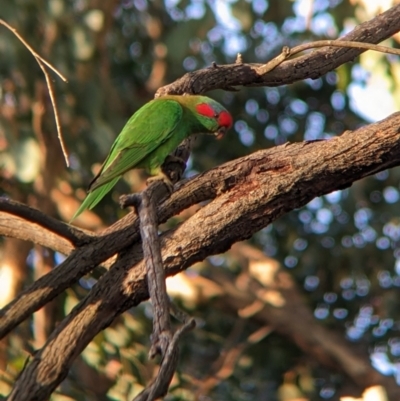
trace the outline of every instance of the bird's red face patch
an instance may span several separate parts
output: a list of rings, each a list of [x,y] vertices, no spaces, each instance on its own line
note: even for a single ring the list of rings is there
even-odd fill
[[[200,104],[196,106],[196,111],[201,115],[206,117],[213,118],[217,119],[218,123],[219,126],[229,128],[232,126],[233,121],[231,116],[228,112],[224,111],[223,111],[219,114],[209,105],[205,103]]]
[[[200,115],[212,118],[217,116],[215,112],[211,106],[205,103],[201,103],[196,106],[196,110]]]
[[[218,125],[224,127],[229,128],[232,126],[233,122],[231,115],[227,112],[226,111],[222,111],[219,116],[218,119]]]

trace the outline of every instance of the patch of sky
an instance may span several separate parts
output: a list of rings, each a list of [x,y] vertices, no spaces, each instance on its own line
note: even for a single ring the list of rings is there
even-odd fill
[[[319,285],[320,281],[318,277],[316,276],[311,276],[313,275],[306,277],[305,281],[304,282],[304,288],[309,291],[314,291]]]
[[[330,399],[334,396],[336,392],[335,388],[331,385],[327,384],[329,385],[324,385],[319,392],[320,397],[323,399]]]
[[[337,29],[333,17],[328,13],[321,13],[314,16],[311,21],[311,31],[320,37],[322,35],[330,37],[337,37]]]
[[[388,344],[390,348],[390,352],[393,356],[398,357],[400,356],[400,338],[396,337],[393,337],[388,340]]]
[[[388,249],[390,246],[390,240],[386,237],[379,237],[376,241],[376,245],[378,249],[383,250]]]
[[[344,308],[335,308],[333,311],[333,316],[337,319],[341,320],[346,318],[348,315],[348,310]]]
[[[306,28],[306,19],[302,17],[297,16],[295,17],[287,17],[282,25],[281,31],[285,36],[289,36],[297,32],[304,32]]]
[[[349,248],[353,246],[353,241],[351,236],[347,235],[343,237],[342,238],[341,243],[344,248]]]
[[[85,289],[90,290],[97,282],[97,280],[95,278],[91,277],[81,277],[79,280],[79,284]]]
[[[215,45],[219,45],[222,41],[224,36],[223,35],[223,31],[224,31],[223,27],[218,25],[208,31],[207,35],[208,39],[211,43]]]
[[[304,82],[311,88],[314,90],[318,90],[322,88],[323,82],[321,78],[313,79],[309,78],[302,81]]]
[[[379,283],[379,285],[383,288],[389,288],[392,286],[393,282],[392,278],[391,277],[390,272],[383,270],[378,273],[377,276]]]
[[[325,123],[325,116],[322,114],[318,112],[311,112],[308,116],[307,118],[305,131],[304,138],[306,140],[311,140],[320,139],[324,129]]]
[[[261,123],[265,123],[268,121],[269,117],[269,114],[267,110],[261,109],[260,111],[259,109],[256,115],[257,120]]]
[[[347,289],[347,290],[342,291],[342,298],[348,301],[353,300],[355,298],[356,294],[355,290],[351,289]]]
[[[281,97],[278,89],[276,88],[265,88],[266,99],[270,104],[275,105],[279,103]]]
[[[259,20],[256,20],[252,28],[253,36],[256,37],[262,37],[266,39],[268,39],[266,37],[268,36],[267,27],[268,24],[264,21],[261,19],[257,19]],[[275,24],[273,24],[275,27],[275,35],[276,35],[278,31]]]
[[[337,90],[331,96],[331,104],[334,109],[340,111],[344,109],[346,105],[345,97],[343,93],[341,91]]]
[[[181,0],[164,0],[164,3],[167,9],[168,8],[175,7],[179,4]]]
[[[234,126],[236,131],[239,135],[239,138],[242,143],[246,146],[251,146],[254,142],[255,138],[254,133],[248,126],[246,122],[242,120],[237,120],[239,121],[236,121]]]
[[[282,37],[280,32],[274,22],[268,22],[264,25],[263,34],[264,40],[269,43],[276,44],[281,41],[282,41]]]
[[[374,175],[375,178],[380,181],[385,181],[389,176],[389,172],[388,170],[384,170],[384,171],[379,172]]]
[[[273,140],[277,138],[279,131],[278,133],[278,129],[275,124],[270,124],[265,128],[264,133],[265,138],[270,139],[268,140]]]
[[[183,62],[183,67],[184,67],[186,71],[192,71],[197,68],[197,61],[195,57],[189,56],[185,58]]]
[[[259,15],[263,15],[267,10],[269,5],[267,0],[253,0],[252,3],[252,7],[254,12]]]
[[[302,238],[299,238],[294,241],[293,246],[296,251],[304,251],[307,247],[308,245],[308,241],[307,240]]]
[[[134,0],[134,4],[137,9],[137,10],[142,11],[146,10],[148,5],[146,0]]]
[[[326,319],[329,315],[329,306],[324,304],[317,306],[315,310],[314,311],[314,316],[318,319],[323,320],[321,319]]]
[[[374,122],[384,118],[396,111],[396,108],[393,96],[386,86],[382,84],[382,82],[373,83],[366,85],[356,81],[349,84],[347,91],[350,101],[350,108],[356,113],[368,122]]]
[[[366,243],[362,235],[357,233],[353,235],[353,243],[356,248],[361,248],[365,247]]]
[[[204,17],[206,10],[203,0],[192,0],[192,1],[186,8],[186,17],[190,19],[200,19]]]
[[[330,204],[334,204],[339,203],[342,197],[342,191],[334,191],[326,195],[324,195],[324,197]],[[336,216],[336,213],[335,214]]]
[[[291,135],[297,132],[298,126],[297,122],[293,119],[289,117],[284,117],[279,119],[279,125],[281,132],[287,135]]]
[[[342,213],[342,209],[340,205],[338,204],[332,204],[331,206],[330,204],[330,209],[332,212],[334,216],[338,216]]]
[[[258,102],[257,101],[253,99],[249,99],[246,103],[245,106],[246,112],[250,115],[254,115],[258,112],[259,108]]]
[[[374,368],[382,374],[387,376],[396,373],[396,366],[390,361],[386,352],[371,352],[370,357],[371,363]],[[377,336],[376,334],[373,335]]]
[[[290,102],[290,108],[294,113],[298,115],[302,115],[306,114],[308,110],[308,107],[307,103],[299,99],[295,99]]]
[[[65,261],[66,260],[66,256],[58,252],[55,252],[54,257],[54,258],[56,265],[58,265]]]
[[[299,220],[304,224],[308,224],[311,222],[313,215],[312,217],[312,213],[306,210],[302,210],[299,214]]]
[[[297,265],[298,261],[299,260],[295,257],[293,256],[287,256],[284,260],[284,262],[285,266],[289,268],[293,268]]]
[[[323,298],[326,303],[331,304],[335,302],[336,302],[337,298],[337,294],[333,292],[328,292],[324,294]]]
[[[306,206],[309,210],[311,210],[315,211],[319,209],[323,206],[323,201],[321,197],[317,197],[310,201]]]
[[[343,289],[348,289],[352,287],[354,283],[354,280],[352,278],[348,277],[347,278],[343,278],[340,282],[340,287]]]
[[[372,211],[367,208],[363,208],[358,210],[354,213],[354,222],[356,227],[361,230],[362,229],[366,227],[369,223],[369,221],[372,216]]]
[[[369,227],[364,228],[361,230],[361,234],[363,238],[366,242],[373,242],[375,241],[377,237],[377,233],[376,232],[373,228],[368,226]]]
[[[365,69],[359,64],[356,64],[352,67],[351,72],[351,77],[352,81],[355,81],[359,83],[365,83],[368,79],[370,75],[370,72]]]
[[[313,233],[318,234],[323,234],[327,232],[329,228],[329,226],[320,222],[317,220],[313,220],[311,223],[311,229]]]
[[[400,226],[391,222],[387,223],[383,226],[383,234],[388,237],[394,241],[398,241],[400,238]]]
[[[213,10],[220,29],[220,33],[224,39],[223,52],[229,56],[235,56],[239,52],[245,51],[247,47],[247,41],[245,36],[241,32],[242,27],[239,20],[232,16],[231,1],[227,0],[216,0],[209,3]]]
[[[254,132],[250,129],[248,129],[241,131],[239,134],[239,138],[243,145],[248,146],[254,145],[253,144],[255,140]]]
[[[399,192],[396,188],[392,186],[387,186],[383,191],[383,195],[386,202],[391,204],[394,203],[398,202],[399,198],[400,197]]]
[[[360,339],[363,335],[364,334],[363,330],[353,326],[350,326],[346,331],[346,336],[347,336],[349,340],[356,341]]]
[[[325,208],[320,208],[322,209],[317,210],[316,217],[319,222],[323,224],[328,225],[332,222],[333,218],[333,214],[332,213],[329,209]]]

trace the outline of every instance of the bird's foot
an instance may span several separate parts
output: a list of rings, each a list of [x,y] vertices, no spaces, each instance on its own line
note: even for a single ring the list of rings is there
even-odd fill
[[[182,177],[182,175],[186,168],[186,161],[181,158],[177,156],[172,155],[168,155],[165,160],[162,166],[161,167],[162,171],[169,179],[174,181],[175,182],[179,181]]]
[[[148,178],[146,182],[147,186],[149,186],[153,183],[158,181],[162,181],[166,186],[168,190],[169,193],[172,194],[174,189],[174,185],[167,175],[166,175],[163,173],[158,174],[158,175]]]
[[[175,163],[179,164],[182,168],[182,170],[185,170],[187,165],[186,164],[185,160],[184,160],[180,157],[172,155],[168,155],[165,160],[163,164],[171,163]]]

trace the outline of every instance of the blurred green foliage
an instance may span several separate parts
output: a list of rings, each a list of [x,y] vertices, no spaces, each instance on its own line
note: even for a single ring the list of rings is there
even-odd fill
[[[152,97],[157,88],[178,78],[186,72],[208,66],[214,61],[220,64],[233,62],[240,51],[245,62],[262,62],[276,55],[284,45],[294,46],[305,41],[337,37],[372,16],[362,1],[216,0],[125,0],[108,2],[79,0],[6,0],[1,3],[0,17],[12,25],[42,55],[68,77],[67,85],[54,76],[54,85],[66,143],[70,153],[71,169],[57,167],[54,188],[64,196],[62,200],[51,193],[55,208],[53,214],[67,221],[84,195],[83,191],[125,122],[133,112]],[[397,362],[400,352],[400,313],[398,291],[400,284],[400,169],[394,169],[356,183],[350,188],[314,200],[302,209],[291,212],[253,237],[252,243],[285,266],[302,289],[316,319],[369,350],[374,366],[382,372],[400,377]],[[230,93],[218,91],[209,95],[223,103],[235,117],[235,126],[223,141],[201,138],[190,160],[187,176],[260,149],[292,141],[328,138],[390,114],[399,104],[399,65],[397,57],[368,52],[352,64],[347,64],[315,81],[309,80],[278,88],[249,88]],[[2,177],[2,194],[28,201],[41,170],[41,146],[33,122],[35,104],[39,101],[38,86],[44,83],[42,72],[31,55],[9,31],[0,27],[0,161]],[[147,359],[151,329],[151,310],[147,303],[127,313],[91,341],[51,400],[131,400],[153,377],[155,364]],[[204,399],[223,400],[292,400],[282,389],[286,372],[297,371],[292,396],[320,399],[327,388],[332,388],[331,400],[340,389],[341,378],[334,372],[315,367],[288,339],[273,334],[246,349],[230,377],[217,384]],[[172,384],[168,400],[191,400],[196,382],[206,376],[238,321],[238,317],[214,308],[212,300],[204,306],[189,305],[191,314],[199,319],[200,327],[186,336],[181,348],[181,364]],[[33,324],[31,320],[10,334],[0,379],[0,394],[7,394],[33,345]],[[119,195],[144,184],[132,173],[95,210],[105,224],[113,222],[124,213],[115,205]],[[87,277],[57,301],[57,322],[85,295],[99,273]],[[234,277],[242,268],[223,257],[209,259],[202,267],[228,270]],[[43,129],[56,136],[49,100],[46,96]],[[34,279],[35,253],[33,249],[27,260],[27,285]],[[256,322],[250,322],[242,331],[239,340],[243,340],[258,327]],[[60,263],[61,255],[54,255],[54,264]],[[314,6],[309,12],[305,8],[307,3]],[[397,46],[391,39],[387,44]]]

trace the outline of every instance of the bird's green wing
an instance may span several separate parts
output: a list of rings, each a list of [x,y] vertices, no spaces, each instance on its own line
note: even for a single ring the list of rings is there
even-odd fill
[[[70,222],[80,215],[83,211],[87,209],[91,209],[98,204],[105,195],[112,189],[119,179],[119,177],[117,177],[102,186],[95,189],[86,196],[86,197],[70,221]]]
[[[183,113],[181,105],[176,101],[169,99],[156,99],[146,104],[133,115],[127,123],[115,141],[100,171],[92,181],[89,187],[89,193],[71,220],[72,221],[86,209],[91,209],[100,202],[103,197],[110,191],[117,182],[122,174],[138,165],[144,158],[152,152],[172,135],[178,124],[181,122]]]
[[[116,140],[110,152],[99,173],[93,180],[89,188],[89,192],[120,176],[137,165],[142,160],[164,142],[171,137],[176,127],[181,121],[183,112],[180,104],[174,100],[166,99],[157,99],[148,103],[136,112],[127,123]]]

